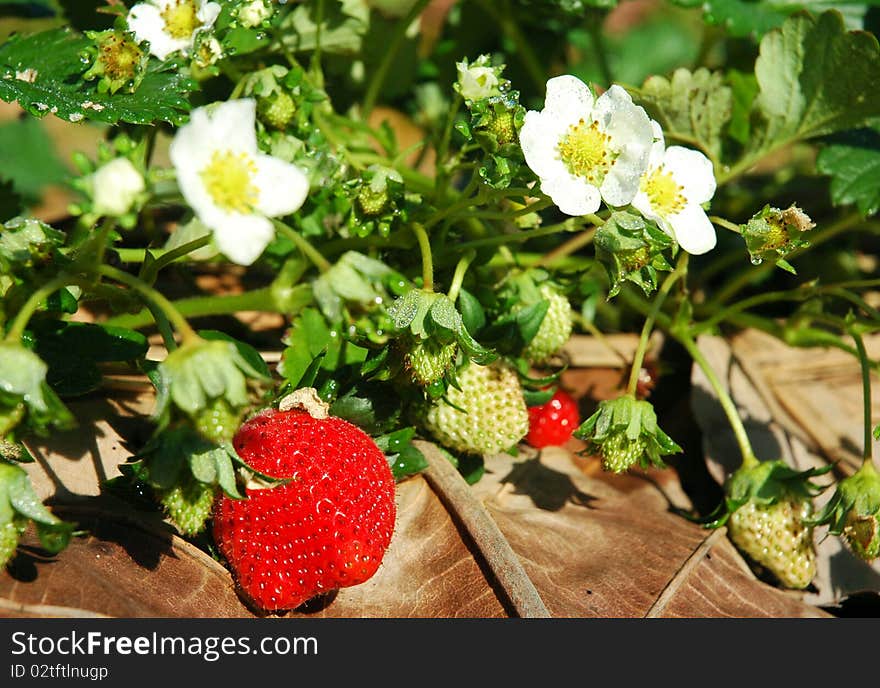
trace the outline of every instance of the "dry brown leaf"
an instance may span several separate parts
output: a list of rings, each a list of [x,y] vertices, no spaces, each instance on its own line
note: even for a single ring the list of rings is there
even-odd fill
[[[539,457],[525,448],[517,458],[505,455],[486,457],[486,476],[470,488],[434,446],[422,444],[431,469],[397,486],[399,515],[395,535],[380,569],[372,579],[288,616],[381,617],[461,617],[532,616],[599,617],[688,616],[822,616],[822,611],[753,578],[721,531],[708,531],[675,514],[671,509],[690,506],[672,470],[614,476],[602,472],[594,458],[575,456],[583,445],[574,440],[568,447],[544,450]],[[236,597],[232,579],[221,566],[159,524],[142,525],[143,515],[103,516],[98,524],[91,513],[100,475],[110,476],[150,427],[132,415],[151,410],[150,394],[128,394],[111,403],[94,397],[70,404],[83,423],[80,430],[31,447],[39,462],[28,467],[39,493],[79,509],[79,521],[99,525],[87,538],[76,540],[51,562],[33,564],[30,581],[0,574],[0,613],[12,616],[90,614],[129,616],[233,616],[251,613]],[[621,370],[576,370],[566,375],[566,385],[577,394],[590,390],[585,406],[617,393]]]
[[[761,333],[746,330],[729,343],[721,337],[702,336],[697,344],[734,398],[758,458],[769,460],[781,458],[800,470],[823,467],[833,460],[844,459],[839,466],[845,474],[854,470],[844,462],[862,436],[861,391],[858,362],[838,350],[790,348]],[[853,555],[838,537],[826,537],[827,529],[823,527],[816,530],[818,572],[813,583],[815,589],[804,594],[804,601],[816,605],[832,605],[855,593],[880,590],[880,562],[869,565]],[[696,365],[693,371],[692,409],[703,433],[706,457],[710,471],[719,483],[740,466],[740,453],[729,425],[711,387]],[[828,490],[814,501],[818,509],[832,496],[834,490]],[[880,346],[880,337],[869,342],[873,352]],[[803,424],[787,413],[793,408]],[[803,380],[812,380],[809,385],[801,387]]]

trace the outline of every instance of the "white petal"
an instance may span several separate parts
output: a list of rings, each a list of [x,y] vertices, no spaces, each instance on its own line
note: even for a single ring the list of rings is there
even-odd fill
[[[578,216],[596,212],[600,208],[601,200],[599,190],[582,178],[567,173],[555,178],[542,180],[541,185],[542,192],[550,196],[561,212],[574,216]]]
[[[179,168],[177,178],[178,185],[189,206],[193,209],[196,214],[206,225],[211,226],[217,222],[218,213],[223,214],[208,192],[204,185],[199,169],[180,170]]]
[[[128,158],[116,158],[99,168],[91,176],[94,188],[94,211],[103,215],[120,216],[125,214],[129,210],[139,194],[145,190],[145,182],[143,177]]]
[[[631,205],[643,215],[647,219],[656,221],[668,234],[672,235],[671,229],[664,227],[660,217],[656,213],[647,194],[643,191],[639,190],[631,202]]]
[[[669,216],[667,219],[671,227],[675,238],[683,250],[691,254],[698,255],[705,253],[716,246],[716,235],[715,230],[705,213],[699,205],[689,204],[679,213]]]
[[[226,214],[216,222],[210,225],[213,231],[216,243],[221,252],[234,262],[241,265],[250,265],[259,257],[275,235],[270,219],[257,215]]]
[[[678,146],[671,146],[666,151],[664,158],[664,165],[672,174],[677,183],[683,187],[685,196],[689,202],[699,204],[709,201],[714,195],[716,188],[716,182],[712,163],[705,155],[698,151]]]
[[[546,88],[545,104],[543,112],[547,115],[560,120],[567,124],[575,123],[581,118],[586,118],[592,112],[594,100],[593,95],[588,86],[579,79],[571,75],[564,75],[548,80]]]
[[[188,42],[175,39],[165,31],[165,22],[160,13],[160,9],[150,4],[143,3],[133,6],[128,15],[128,25],[138,41],[150,41],[150,52],[159,59],[164,60],[171,53],[181,49]]]
[[[212,27],[220,13],[221,7],[217,2],[208,2],[199,6],[197,13],[197,19],[201,21],[203,25],[199,27],[199,31],[209,30]]]
[[[597,99],[593,114],[600,126],[611,138],[610,145],[619,153],[613,165],[602,184],[602,198],[612,206],[621,206],[630,203],[638,191],[640,178],[648,168],[649,155],[654,144],[655,130],[650,119],[642,107],[634,105],[629,94],[621,86],[614,85]]]
[[[256,100],[248,98],[222,102],[211,107],[207,111],[210,129],[207,133],[211,138],[211,147],[215,150],[224,150],[247,153],[253,155],[257,155],[257,146],[255,125],[256,117]]]
[[[257,158],[257,174],[253,181],[259,191],[257,210],[270,217],[287,215],[299,209],[302,205],[309,190],[309,182],[303,171],[297,166],[268,155],[259,154]]]
[[[651,124],[654,137],[654,142],[651,147],[649,155],[648,170],[658,167],[662,163],[665,150],[665,138],[661,126],[655,121],[651,119]]]
[[[520,143],[526,162],[535,174],[542,178],[554,178],[567,173],[566,169],[559,157],[557,148],[559,141],[567,125],[540,112],[531,111],[526,113],[524,123],[520,131]]]

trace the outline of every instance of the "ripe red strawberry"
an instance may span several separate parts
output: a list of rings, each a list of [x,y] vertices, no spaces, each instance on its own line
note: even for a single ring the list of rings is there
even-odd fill
[[[577,403],[571,396],[559,388],[548,403],[528,408],[530,428],[525,440],[532,446],[538,448],[563,445],[571,438],[573,431],[580,425],[580,419]]]
[[[275,478],[290,478],[289,482],[266,489],[247,489],[247,500],[234,500],[221,495],[215,504],[213,530],[216,543],[233,570],[242,590],[265,611],[291,609],[322,593],[362,583],[376,572],[391,538],[395,521],[395,483],[386,457],[366,433],[339,417],[315,417],[303,410],[267,411],[244,423],[233,440],[238,454],[254,469]]]

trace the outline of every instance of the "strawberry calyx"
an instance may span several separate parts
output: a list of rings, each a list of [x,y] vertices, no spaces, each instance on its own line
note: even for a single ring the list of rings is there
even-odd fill
[[[726,524],[731,515],[740,508],[750,502],[764,506],[769,506],[785,500],[810,500],[827,488],[813,483],[809,479],[828,473],[832,469],[831,465],[820,468],[811,468],[803,471],[799,471],[791,467],[782,459],[771,461],[764,461],[754,465],[744,465],[731,475],[725,483],[725,500],[713,514],[708,517],[707,527],[716,528]]]
[[[829,525],[829,533],[837,536],[844,535],[854,553],[865,560],[870,561],[880,556],[880,475],[870,462],[866,462],[858,472],[840,481],[834,494],[818,515],[811,521],[812,525]]]
[[[573,433],[575,437],[588,443],[584,453],[602,456],[603,469],[616,473],[624,472],[636,464],[643,468],[654,466],[661,468],[666,467],[662,457],[682,451],[680,446],[659,427],[653,405],[645,400],[638,400],[628,394],[618,398],[600,402],[598,410]]]

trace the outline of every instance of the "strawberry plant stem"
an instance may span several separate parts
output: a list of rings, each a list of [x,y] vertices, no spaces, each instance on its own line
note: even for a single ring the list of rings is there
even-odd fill
[[[450,287],[448,291],[448,296],[451,301],[455,303],[463,283],[464,278],[470,264],[476,255],[476,251],[470,250],[460,259],[456,267]]]
[[[873,443],[871,414],[872,410],[872,398],[870,374],[871,367],[862,335],[858,327],[850,326],[849,332],[854,341],[860,362],[863,394],[864,434],[863,457],[863,465],[873,465]]]
[[[196,341],[200,339],[182,315],[167,298],[155,289],[135,276],[108,265],[102,265],[97,267],[97,273],[103,276],[126,285],[139,294],[146,303],[161,312],[176,329],[184,343]],[[167,331],[162,335],[168,335]],[[166,338],[166,344],[170,343]],[[160,323],[161,318],[156,321]]]
[[[77,283],[80,279],[67,273],[62,273],[33,292],[17,313],[5,337],[6,342],[20,342],[26,327],[32,316],[46,299],[56,292],[70,284]]]
[[[274,299],[271,287],[266,287],[238,294],[224,295],[209,295],[187,298],[172,302],[174,307],[186,318],[193,318],[217,315],[227,315],[242,311],[282,312]],[[120,315],[106,321],[106,325],[135,329],[139,329],[150,325],[153,321],[149,310],[145,309],[137,313]],[[311,299],[307,289],[302,287],[293,287],[294,302],[285,304],[284,312],[289,315],[295,314],[302,307],[308,304]]]
[[[743,423],[736,406],[714,370],[697,345],[690,333],[686,326],[671,328],[671,334],[681,343],[701,369],[716,393],[723,410],[733,431],[743,459],[743,466],[747,468],[756,466],[759,462],[754,453]]]
[[[735,233],[741,234],[741,229],[738,225],[722,217],[713,215],[708,217],[712,223]]]
[[[433,261],[430,241],[427,233],[422,225],[418,223],[412,223],[411,228],[418,242],[422,260],[423,289],[428,292],[433,292]]]
[[[635,397],[640,373],[647,350],[654,324],[668,294],[675,283],[686,276],[687,272],[689,253],[681,252],[675,269],[665,280],[658,291],[653,303],[651,311],[645,321],[633,359],[626,392],[631,396]]]
[[[181,245],[173,249],[164,251],[161,255],[156,257],[149,265],[143,268],[140,277],[146,282],[150,284],[154,283],[157,275],[162,269],[176,260],[189,254],[207,245],[211,242],[211,235],[207,234],[194,240]]]
[[[319,271],[323,273],[328,271],[332,267],[328,260],[316,249],[298,232],[289,226],[277,219],[273,219],[273,223],[278,230],[285,236],[291,240],[304,256],[312,262]]]
[[[407,30],[427,6],[430,0],[417,0],[406,15],[398,21],[383,53],[382,60],[374,72],[365,92],[362,109],[364,119],[368,118],[376,104],[380,92],[391,66],[394,62],[405,37]]]

